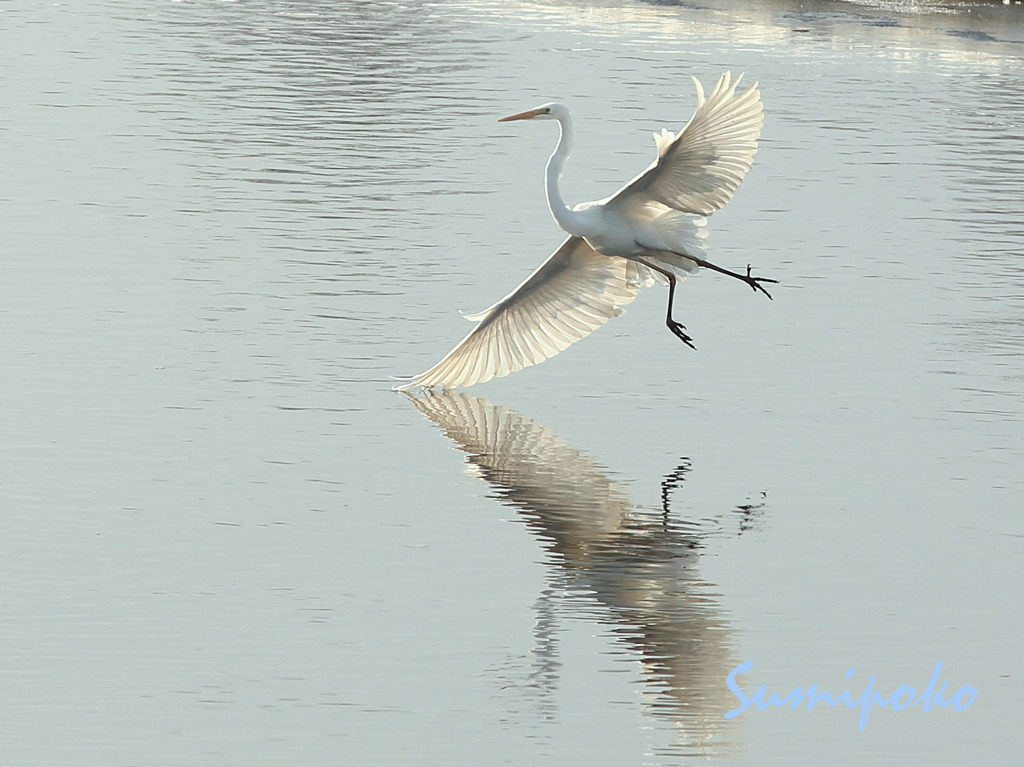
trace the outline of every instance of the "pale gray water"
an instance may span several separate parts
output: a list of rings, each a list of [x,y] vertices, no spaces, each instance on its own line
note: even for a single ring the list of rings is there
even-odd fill
[[[925,13],[909,4],[708,6],[633,3],[99,2],[0,5],[0,286],[0,520],[0,765],[693,765],[1016,765],[1024,688],[1024,217],[1024,24],[1017,6]],[[561,241],[543,201],[542,166],[556,138],[552,125],[495,124],[495,118],[556,97],[573,108],[580,136],[563,185],[569,200],[602,198],[651,160],[651,131],[685,122],[694,105],[690,74],[709,84],[725,68],[761,82],[767,118],[756,164],[732,204],[711,219],[713,261],[780,279],[773,301],[707,272],[685,282],[677,309],[700,350],[688,351],[661,324],[665,291],[652,288],[622,317],[547,363],[453,396],[416,402],[390,391],[388,376],[415,373],[436,361],[469,328],[457,311],[479,311],[509,290]],[[921,690],[939,659],[951,691],[966,683],[979,691],[966,711],[874,708],[864,733],[846,707],[723,713],[737,704],[724,679],[740,661],[753,661],[745,689],[816,685],[857,696],[871,674],[886,696],[903,682]]]

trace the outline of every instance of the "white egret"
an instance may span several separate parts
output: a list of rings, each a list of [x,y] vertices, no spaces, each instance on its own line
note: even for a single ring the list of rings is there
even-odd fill
[[[726,71],[706,98],[700,82],[693,77],[698,103],[692,118],[677,135],[664,130],[654,134],[658,155],[650,167],[609,198],[567,207],[557,185],[573,143],[572,121],[567,107],[553,102],[498,120],[556,120],[560,127],[560,139],[546,166],[546,191],[549,207],[558,225],[571,236],[514,291],[486,310],[466,317],[479,324],[437,364],[395,389],[464,387],[507,374],[548,359],[619,314],[623,306],[633,301],[640,288],[657,280],[669,286],[666,326],[682,341],[693,348],[692,340],[672,315],[676,283],[702,266],[736,278],[771,298],[762,283],[776,281],[752,276],[748,264],[745,275],[713,265],[704,258],[705,216],[727,205],[752,164],[764,116],[756,83],[737,95],[738,82]]]

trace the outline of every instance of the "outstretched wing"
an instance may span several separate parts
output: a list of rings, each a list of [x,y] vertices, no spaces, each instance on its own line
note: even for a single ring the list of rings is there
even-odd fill
[[[633,301],[640,288],[651,279],[646,268],[626,259],[602,255],[593,250],[582,238],[572,236],[531,275],[509,295],[485,311],[467,318],[480,322],[463,340],[436,365],[395,389],[403,392],[418,387],[464,387],[506,375],[550,358],[622,312],[620,307]]]
[[[707,215],[723,207],[728,203],[752,164],[763,121],[763,109],[756,84],[739,94],[735,93],[741,77],[732,82],[730,72],[725,72],[706,99],[700,82],[693,78],[697,93],[697,109],[688,124],[674,137],[666,131],[655,135],[659,156],[649,168],[609,199],[608,205],[631,207],[657,203],[685,213]]]

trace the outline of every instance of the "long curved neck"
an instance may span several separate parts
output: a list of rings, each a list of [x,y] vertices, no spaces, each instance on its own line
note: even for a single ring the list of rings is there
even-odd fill
[[[582,236],[579,224],[579,215],[566,205],[561,195],[558,184],[566,161],[570,154],[573,144],[573,127],[571,117],[566,114],[557,116],[560,129],[559,141],[546,166],[546,195],[551,213],[561,228],[570,234]]]

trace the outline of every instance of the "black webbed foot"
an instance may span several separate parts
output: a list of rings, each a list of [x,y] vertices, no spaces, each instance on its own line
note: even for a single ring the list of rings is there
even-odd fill
[[[685,333],[685,328],[682,324],[670,319],[668,319],[666,323],[667,327],[681,340],[692,349],[696,350],[696,346],[692,343],[693,339]]]
[[[746,268],[746,276],[739,275],[749,285],[750,285],[755,292],[760,291],[769,298],[773,300],[769,292],[765,289],[761,283],[778,283],[778,281],[773,279],[767,278],[755,277],[751,276],[751,266],[749,263]]]

